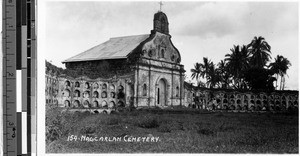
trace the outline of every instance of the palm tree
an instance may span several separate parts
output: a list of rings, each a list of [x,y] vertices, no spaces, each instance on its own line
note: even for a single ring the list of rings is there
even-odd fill
[[[285,82],[285,75],[287,75],[287,73],[286,73],[289,68],[291,65],[290,61],[286,58],[283,57],[282,64],[280,66],[281,73],[280,73],[282,85],[282,88],[280,89],[284,90]],[[283,82],[282,80],[283,77]]]
[[[231,49],[229,50],[233,53],[229,54],[226,54],[225,56],[225,60],[228,65],[228,72],[232,75],[235,82],[234,83],[234,87],[237,88],[241,88],[243,72],[247,69],[249,68],[249,54],[247,46],[243,45],[241,49],[241,51],[239,45],[237,46],[233,45],[235,46]]]
[[[207,57],[203,57],[203,64],[200,63],[200,64],[202,71],[201,75],[202,77],[203,78],[207,76],[211,63],[212,63],[210,59],[209,61]]]
[[[280,75],[281,79],[279,89],[279,90],[283,90],[284,88],[285,78],[286,72],[289,68],[291,65],[290,61],[286,58],[280,55],[277,55],[274,62],[269,65],[268,67],[270,67],[270,70],[273,71],[274,74],[276,74],[276,88],[278,87],[277,84],[278,78]]]
[[[217,69],[220,74],[221,82],[222,89],[223,88],[229,88],[230,80],[230,76],[228,72],[228,67],[226,62],[224,61],[226,60],[221,60],[218,64],[217,66],[219,67]]]
[[[200,78],[202,78],[208,80],[208,76],[211,64],[211,62],[207,57],[203,57],[203,63],[197,63],[195,64],[193,69],[191,69],[192,74],[191,76],[193,80],[195,78],[197,80],[197,84],[199,84],[200,80]]]
[[[258,37],[255,36],[251,43],[249,44],[248,45],[249,51],[252,56],[250,61],[252,66],[256,67],[261,68],[265,67],[266,63],[271,59],[271,46],[266,42],[264,38],[260,36]]]
[[[276,57],[274,62],[270,63],[268,67],[270,67],[270,69],[275,75],[276,73],[276,84],[275,88],[277,89],[278,85],[278,79],[280,71],[279,67],[280,65],[280,59],[281,61],[283,56],[277,55],[277,57]]]
[[[210,88],[220,87],[219,83],[221,82],[221,76],[219,71],[215,68],[215,64],[212,62],[211,62],[208,67],[207,75],[206,80],[207,78],[207,86]]]
[[[200,77],[200,75],[202,72],[201,66],[200,63],[197,63],[195,64],[193,69],[191,69],[192,74],[191,77],[192,79],[196,79],[198,85]]]

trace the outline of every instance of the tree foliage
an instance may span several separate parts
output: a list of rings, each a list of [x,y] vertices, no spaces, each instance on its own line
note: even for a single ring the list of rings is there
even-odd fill
[[[206,57],[203,57],[203,63],[196,63],[193,69],[191,69],[192,75],[192,79],[196,79],[198,84],[205,82],[206,87],[217,88],[223,88],[259,90],[273,90],[277,88],[277,83],[279,75],[281,78],[280,85],[280,89],[284,90],[285,76],[287,71],[291,65],[288,59],[280,55],[275,58],[275,62],[270,62],[271,58],[271,46],[266,42],[264,38],[260,36],[258,37],[255,36],[253,40],[247,45],[240,46],[238,45],[233,45],[233,48],[230,49],[230,53],[226,54],[224,60],[222,60],[216,65]],[[273,82],[276,81],[276,86],[274,87]],[[276,78],[274,76],[275,74]]]
[[[276,84],[275,88],[277,88],[278,75],[279,77],[280,75],[281,79],[279,89],[282,90],[284,89],[284,85],[283,81],[287,71],[291,65],[290,61],[286,58],[281,55],[277,55],[274,62],[270,63],[268,67],[270,68],[275,75],[276,73]]]

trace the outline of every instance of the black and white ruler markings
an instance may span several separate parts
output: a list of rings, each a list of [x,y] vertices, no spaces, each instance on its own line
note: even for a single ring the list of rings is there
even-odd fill
[[[35,153],[36,136],[35,113],[36,95],[35,97],[36,89],[36,50],[35,17],[35,0],[4,0],[2,5],[3,12],[2,16],[3,22],[2,32],[3,50],[3,122],[4,120],[3,129],[3,151],[4,155],[31,155]]]

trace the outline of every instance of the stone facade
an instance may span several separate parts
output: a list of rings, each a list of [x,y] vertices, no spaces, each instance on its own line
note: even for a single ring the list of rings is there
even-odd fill
[[[177,49],[173,45],[170,39],[171,36],[161,33],[157,32],[151,37],[152,39],[143,46],[142,51],[142,58],[137,66],[136,75],[136,94],[137,92],[135,106],[161,106],[159,107],[170,106],[181,105],[183,100],[183,83],[184,79],[183,76],[184,72],[183,65],[180,65],[180,55]]]

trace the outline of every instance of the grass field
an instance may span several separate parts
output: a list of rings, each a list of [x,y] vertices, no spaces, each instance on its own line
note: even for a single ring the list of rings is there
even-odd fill
[[[113,114],[100,114],[78,113],[73,114],[67,113],[61,114],[55,108],[47,111],[46,125],[47,129],[46,152],[49,153],[299,153],[298,128],[298,115],[294,115],[285,113],[244,113],[222,112],[211,112],[187,109],[174,111],[175,110],[143,110]],[[90,138],[111,137],[117,137],[122,138],[122,141],[80,141],[81,136],[90,136]],[[130,137],[160,137],[157,142],[144,141],[125,142],[123,138]],[[74,136],[78,136],[76,142]]]

